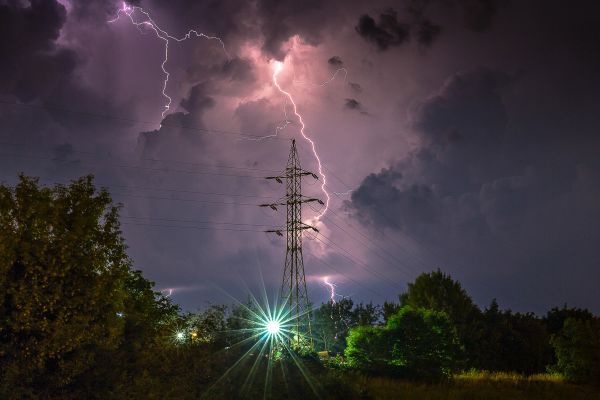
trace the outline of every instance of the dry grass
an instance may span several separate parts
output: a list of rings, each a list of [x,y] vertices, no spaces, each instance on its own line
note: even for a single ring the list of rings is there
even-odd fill
[[[386,378],[371,378],[360,376],[352,377],[351,384],[360,392],[364,393],[364,398],[379,399],[426,400],[474,400],[478,399],[495,400],[503,400],[507,399],[516,400],[600,400],[600,389],[589,386],[574,385],[564,382],[560,375],[552,374],[538,374],[530,376],[525,376],[514,373],[494,373],[478,371],[469,371],[456,376],[452,382],[440,384],[424,384]]]

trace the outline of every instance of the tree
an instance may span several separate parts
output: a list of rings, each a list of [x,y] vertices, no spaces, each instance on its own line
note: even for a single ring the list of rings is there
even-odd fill
[[[544,322],[533,314],[513,313],[509,310],[501,311],[495,299],[483,313],[481,323],[481,337],[478,343],[479,351],[471,357],[470,366],[480,369],[496,371],[516,372],[528,374],[544,372],[546,368],[552,361],[552,355],[553,351],[549,343],[549,337]]]
[[[406,305],[390,318],[386,326],[386,337],[392,349],[389,363],[398,368],[401,375],[415,379],[436,380],[450,377],[451,373],[456,369],[458,356],[460,355],[460,344],[454,328],[445,313],[431,310],[416,309]]]
[[[449,319],[444,313],[431,310],[418,309],[407,306],[400,309],[395,315],[391,316],[386,325],[382,327],[358,326],[352,329],[347,339],[347,345],[345,353],[350,366],[371,374],[393,374],[415,379],[436,380],[448,377],[456,367],[460,349],[460,345],[454,328]]]
[[[335,302],[322,303],[321,307],[314,312],[314,317],[315,321],[313,331],[319,340],[317,345],[321,345],[321,349],[337,353],[343,352],[346,346],[346,338],[350,329],[358,325],[371,326],[378,322],[381,318],[381,311],[380,307],[371,303],[366,304],[360,303],[355,305],[351,299],[345,298]]]
[[[364,303],[360,303],[355,306],[353,312],[354,316],[354,320],[357,325],[363,325],[367,326],[376,324],[381,318],[382,314],[381,307],[372,303],[362,304]]]
[[[556,352],[557,360],[556,369],[564,375],[568,380],[581,383],[586,382],[595,383],[600,382],[600,319],[595,319],[591,320],[568,318],[564,323],[563,329],[559,334],[553,335],[551,342]]]
[[[65,186],[41,188],[37,179],[22,176],[15,188],[0,185],[0,398],[79,398],[104,397],[115,390],[122,383],[118,378],[128,375],[127,365],[138,364],[144,357],[142,352],[156,342],[177,309],[152,291],[152,284],[144,279],[139,272],[133,272],[119,228],[118,211],[106,190],[96,190],[89,175]],[[113,368],[116,362],[120,369]]]
[[[587,309],[573,308],[568,308],[566,304],[561,308],[554,307],[545,315],[544,321],[550,334],[557,334],[562,331],[564,323],[568,318],[571,318],[579,320],[590,320],[594,319],[594,315]]]
[[[320,308],[314,311],[314,321],[313,333],[318,337],[317,345],[321,349],[336,353],[343,352],[346,346],[346,338],[351,327],[355,326],[355,313],[353,310],[354,303],[351,299],[345,298],[333,303],[331,302],[323,303]]]
[[[399,304],[393,302],[389,302],[385,301],[382,307],[382,311],[384,322],[388,323],[387,322],[391,316],[397,313],[401,307]]]
[[[391,355],[388,344],[385,337],[385,331],[383,327],[361,326],[351,329],[347,339],[347,345],[345,351],[345,355],[350,366],[367,373],[381,373],[387,371]]]
[[[469,360],[476,358],[480,350],[478,343],[481,338],[481,312],[459,282],[452,279],[449,275],[445,274],[439,270],[428,273],[424,273],[418,276],[413,283],[409,283],[407,292],[400,296],[400,305],[439,311],[445,313],[455,327],[461,342],[465,348],[464,356]]]

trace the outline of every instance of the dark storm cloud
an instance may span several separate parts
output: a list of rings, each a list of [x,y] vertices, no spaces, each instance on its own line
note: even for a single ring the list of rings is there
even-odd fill
[[[415,29],[415,33],[418,40],[422,45],[430,46],[441,32],[441,27],[435,24],[428,20],[424,19],[419,21]]]
[[[393,46],[397,46],[402,44],[409,39],[409,25],[399,22],[396,11],[391,9],[381,14],[377,23],[370,15],[362,15],[359,19],[356,30],[360,36],[376,45],[381,50],[385,50]]]
[[[531,113],[524,121],[519,108],[526,104],[534,110],[539,88],[529,86],[522,78],[483,68],[456,74],[449,78],[440,90],[414,106],[412,123],[419,144],[406,156],[377,173],[366,176],[346,205],[355,218],[373,226],[402,232],[416,239],[426,247],[441,249],[446,264],[463,263],[474,270],[493,271],[516,274],[526,280],[535,280],[540,268],[553,274],[572,264],[575,256],[580,269],[589,269],[598,255],[592,255],[592,243],[600,238],[599,231],[582,216],[600,214],[600,204],[589,201],[589,195],[597,199],[600,194],[600,184],[584,194],[579,190],[583,178],[580,165],[600,179],[597,160],[586,150],[589,146],[598,149],[598,141],[587,138],[588,110],[568,108],[567,103],[554,104],[542,114]],[[569,138],[558,139],[557,134],[563,130],[561,114],[568,110],[571,119],[580,121],[569,128]],[[550,302],[550,293],[540,288],[536,295]],[[563,242],[574,232],[578,232],[579,241],[570,241],[567,247]],[[578,85],[579,78],[574,73],[571,85]],[[590,91],[595,85],[594,81],[587,80]],[[587,98],[585,89],[580,95]]]
[[[360,102],[355,99],[351,98],[346,98],[345,101],[344,107],[351,110],[358,110],[362,108],[362,106]]]
[[[332,57],[328,59],[328,64],[334,67],[338,68],[343,66],[343,62],[339,56],[332,56]]]
[[[481,32],[489,29],[492,24],[493,19],[497,11],[499,0],[465,0],[458,3],[462,5],[464,23],[467,28],[477,32]]]
[[[70,3],[72,8],[71,10],[70,17],[78,20],[86,24],[92,24],[97,27],[105,25],[107,20],[114,18],[116,15],[116,10],[122,7],[122,2],[115,0],[87,0],[83,1],[73,1]],[[127,4],[134,6],[139,6],[140,1],[127,1]]]
[[[466,207],[472,209],[472,200],[478,198],[485,184],[503,178],[497,174],[510,172],[510,168],[505,168],[501,152],[506,132],[507,119],[506,110],[500,91],[507,84],[508,78],[503,74],[486,69],[480,69],[469,73],[459,74],[449,79],[440,92],[432,96],[417,106],[413,123],[420,135],[421,145],[405,159],[389,168],[368,176],[353,194],[350,205],[362,219],[415,233],[424,234],[424,224],[446,223],[441,214],[454,212],[466,202]],[[462,209],[458,214],[469,215],[476,220],[459,222],[480,228],[482,224],[480,213]]]
[[[229,46],[235,46],[236,37],[240,36],[247,39],[255,38],[258,33],[256,25],[252,20],[255,14],[251,2],[234,0],[210,0],[206,1],[186,0],[173,0],[166,2],[159,0],[143,0],[140,5],[147,11],[157,16],[156,23],[175,36],[180,37],[187,33],[189,29],[195,29],[204,33],[221,37]]]
[[[160,129],[148,132],[141,132],[138,145],[141,146],[141,152],[146,157],[170,158],[176,155],[182,158],[187,154],[196,152],[203,141],[204,137],[200,134],[198,129],[204,128],[202,117],[207,110],[215,106],[215,100],[207,94],[211,91],[209,84],[201,83],[192,87],[189,96],[181,101],[181,106],[187,110],[187,113],[179,112],[169,114],[163,119]]]
[[[355,93],[359,93],[363,90],[360,84],[353,82],[349,82],[348,85],[350,86],[351,90],[355,92]]]
[[[380,14],[378,21],[366,14],[360,17],[357,25],[355,29],[364,39],[373,43],[382,51],[386,50],[391,47],[399,46],[410,41],[411,38],[415,38],[419,44],[430,47],[437,38],[442,30],[441,26],[432,22],[429,18],[425,16],[425,6],[417,7],[414,5],[418,2],[413,2],[407,9],[408,11],[404,21],[400,21],[398,14],[394,9],[390,9]]]
[[[244,82],[249,82],[255,78],[252,62],[249,60],[235,57],[228,60],[223,64],[222,71],[224,75],[235,81]]]
[[[261,32],[264,38],[263,51],[270,56],[282,61],[286,52],[281,45],[294,35],[299,35],[307,44],[316,45],[322,42],[323,31],[332,29],[340,17],[340,7],[348,6],[348,3],[334,1],[324,2],[317,0],[296,1],[292,0],[260,0],[257,4],[257,9]]]
[[[77,57],[73,51],[57,46],[56,40],[66,19],[66,12],[63,6],[53,0],[34,0],[27,4],[21,1],[11,0],[0,4],[0,76],[0,91],[4,94],[11,94],[23,101],[29,101],[45,96],[67,80],[77,64]]]
[[[471,31],[480,32],[486,31],[491,27],[501,2],[500,0],[469,0],[459,1],[413,0],[408,2],[402,10],[403,16],[399,18],[399,13],[394,9],[390,9],[380,14],[378,22],[368,14],[362,15],[359,19],[356,30],[364,39],[373,43],[382,51],[407,43],[414,38],[419,44],[429,47],[434,43],[443,31],[442,25],[433,21],[430,15],[449,14],[449,10],[457,10],[462,21],[461,25]],[[446,24],[456,25],[456,21],[447,18]]]

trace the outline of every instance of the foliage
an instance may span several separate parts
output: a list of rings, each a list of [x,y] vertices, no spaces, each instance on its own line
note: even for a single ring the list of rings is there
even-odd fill
[[[567,318],[560,334],[553,335],[551,342],[556,351],[557,361],[556,369],[564,375],[568,380],[576,382],[600,382],[600,319],[587,320],[583,320],[572,318]]]
[[[22,176],[15,188],[0,185],[0,397],[9,398],[70,398],[93,397],[88,392],[100,397],[117,389],[120,379],[128,375],[127,366],[137,364],[142,358],[142,350],[150,347],[176,310],[168,301],[157,297],[148,281],[132,269],[119,228],[118,211],[105,190],[96,191],[90,176],[75,181],[68,186],[40,187],[37,180]],[[124,369],[117,372],[109,366],[119,359]]]
[[[107,191],[96,193],[89,178],[79,180],[68,187],[39,188],[37,180],[23,177],[14,189],[4,186],[0,187],[0,269],[1,317],[0,349],[3,390],[13,386],[43,387],[48,394],[61,389],[92,368],[97,352],[117,348],[124,329],[124,321],[116,315],[124,309],[126,295],[124,289],[129,263],[118,229],[117,208],[109,206],[110,200]]]
[[[348,365],[359,370],[369,373],[383,372],[387,371],[391,356],[389,344],[386,339],[386,333],[384,327],[358,326],[351,330],[347,338],[347,346],[345,351],[345,355],[348,361]]]
[[[479,322],[480,330],[480,337],[477,343],[477,353],[470,356],[470,366],[476,368],[495,371],[516,372],[528,374],[543,372],[552,361],[553,351],[549,343],[550,337],[547,332],[544,322],[531,313],[524,314],[518,313],[513,313],[509,310],[501,311],[495,299],[483,313]]]
[[[359,326],[351,330],[347,340],[347,347],[345,353],[350,366],[367,373],[394,373],[408,378],[415,379],[435,380],[450,376],[451,372],[456,368],[456,361],[460,353],[460,346],[454,329],[448,318],[444,313],[431,310],[417,309],[407,306],[400,309],[395,315],[391,316],[384,327]]]
[[[313,330],[319,346],[326,351],[323,364],[314,352],[298,351],[279,357],[258,348],[252,319],[258,311],[252,301],[232,307],[213,305],[198,313],[180,314],[178,308],[156,291],[140,271],[133,270],[119,227],[118,210],[105,190],[96,190],[91,177],[85,177],[65,186],[42,188],[36,179],[21,177],[16,187],[0,186],[0,399],[132,399],[261,398],[393,398],[401,392],[404,398],[518,398],[526,392],[535,398],[534,386],[550,398],[579,398],[588,393],[586,387],[569,386],[561,377],[578,382],[600,382],[600,321],[587,310],[553,308],[543,320],[533,315],[501,311],[495,301],[482,313],[458,283],[440,271],[420,275],[400,299],[400,304],[354,304],[350,298],[324,304],[314,312]],[[431,380],[448,378],[457,366],[493,370],[463,373],[443,385],[419,385],[398,381],[368,379],[354,374],[360,370],[369,376],[382,375]],[[538,373],[554,361],[557,374],[523,377],[510,371]],[[467,358],[460,358],[461,342],[467,350]]]
[[[460,345],[454,329],[449,319],[445,313],[431,310],[417,309],[408,306],[400,309],[398,313],[389,319],[386,327],[388,339],[392,347],[392,358],[389,363],[400,368],[403,376],[414,378],[432,380],[449,377],[456,368],[456,364],[460,354]]]
[[[564,322],[569,318],[580,320],[590,320],[594,319],[594,315],[587,309],[573,308],[568,308],[566,304],[561,308],[552,308],[546,315],[544,319],[545,325],[546,323],[548,333],[554,335],[559,333],[563,328]]]
[[[380,307],[371,303],[366,304],[360,303],[355,305],[351,299],[345,298],[334,303],[330,302],[322,304],[318,309],[314,311],[314,320],[313,329],[314,333],[317,337],[317,350],[323,350],[335,353],[343,353],[346,346],[346,338],[350,329],[358,325],[370,326],[380,321],[382,313]]]
[[[462,287],[460,283],[438,269],[430,273],[424,273],[418,276],[413,283],[408,283],[408,290],[400,296],[400,305],[445,312],[456,329],[460,340],[465,348],[464,354],[466,358],[464,366],[479,353],[478,342],[481,337],[480,320],[481,313],[478,307],[474,304],[472,299]]]

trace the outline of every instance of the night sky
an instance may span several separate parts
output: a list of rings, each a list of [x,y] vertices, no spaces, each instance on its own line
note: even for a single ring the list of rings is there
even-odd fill
[[[43,184],[63,183],[92,172],[122,205],[122,229],[135,267],[188,311],[246,296],[247,289],[258,295],[263,281],[269,295],[279,290],[286,240],[263,231],[282,224],[286,213],[256,206],[283,196],[285,186],[262,178],[284,170],[292,137],[296,138],[303,168],[317,172],[319,166],[288,97],[275,86],[272,75],[279,68],[278,83],[293,99],[321,160],[331,201],[318,226],[323,236],[305,235],[304,256],[310,299],[317,304],[329,298],[324,276],[336,284],[338,294],[362,301],[394,300],[418,274],[439,268],[461,282],[481,307],[497,297],[501,307],[540,313],[564,304],[600,311],[600,3],[596,1],[434,0],[379,1],[217,0],[143,0],[129,3],[95,0],[0,0],[0,181],[14,185],[20,172],[40,177]],[[165,70],[170,73],[165,92],[173,101],[162,119],[168,99],[163,95],[165,44],[147,18],[171,36]],[[326,198],[319,181],[304,179],[305,195]],[[324,210],[314,203],[304,209],[307,220]],[[195,37],[179,42],[190,29],[221,40]]]

